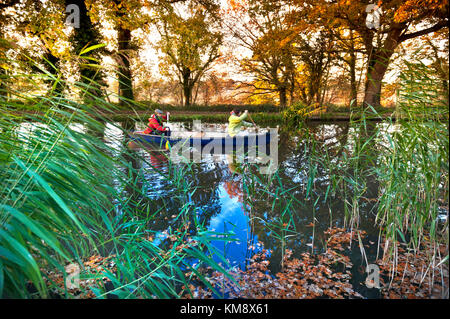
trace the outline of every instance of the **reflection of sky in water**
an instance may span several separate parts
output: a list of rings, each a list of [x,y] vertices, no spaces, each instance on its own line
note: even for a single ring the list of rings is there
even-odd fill
[[[223,233],[232,231],[236,235],[233,237],[239,241],[227,243],[224,251],[224,242],[218,241],[211,242],[218,250],[225,252],[225,258],[229,260],[231,266],[240,265],[244,262],[248,254],[248,246],[257,241],[256,236],[252,237],[250,230],[249,219],[243,210],[243,204],[239,202],[238,197],[231,197],[225,189],[222,183],[218,188],[221,210],[219,214],[211,218],[208,230]],[[216,262],[221,261],[217,258]]]
[[[215,213],[208,222],[208,230],[223,233],[233,231],[238,242],[228,242],[224,248],[224,241],[216,241],[211,243],[220,251],[224,251],[225,257],[230,260],[231,265],[243,265],[247,256],[255,252],[248,248],[257,241],[257,237],[252,235],[249,218],[244,212],[238,197],[242,197],[242,186],[230,176],[229,158],[223,154],[204,154],[201,163],[195,164],[194,186],[199,186],[203,192],[201,196],[196,198],[195,205],[202,205],[203,210]],[[299,199],[304,198],[302,191],[308,180],[308,164],[309,148],[304,146],[304,137],[291,135],[279,153],[280,176],[286,189],[292,187],[291,192]],[[151,200],[170,199],[174,194],[172,181],[164,175],[168,170],[169,163],[162,152],[143,149],[138,151],[147,159],[139,164],[142,173],[141,180],[144,184],[144,193]],[[354,138],[358,131],[357,126],[341,124],[322,124],[312,127],[311,133],[331,154],[342,147],[346,147],[349,156],[353,155]],[[109,124],[108,122],[103,133],[104,140],[109,147],[112,155],[116,156],[123,151],[123,142],[124,134],[119,123]],[[377,136],[376,142],[380,145],[389,146],[388,135],[402,128],[399,124],[378,123],[378,128],[384,133]],[[23,123],[16,129],[23,139],[40,128],[47,133],[53,133],[54,129],[49,132],[46,124],[32,123]],[[327,182],[328,177],[325,172],[319,171],[315,177],[315,182],[322,186]],[[173,131],[192,131],[192,128],[186,127],[181,123],[169,123]],[[260,240],[271,250],[276,243],[270,241],[263,233],[258,232]],[[157,231],[155,235],[154,244],[159,245],[167,235],[162,231]],[[320,224],[327,228],[328,219],[330,212],[327,206],[323,206],[322,216],[327,216]],[[332,218],[336,220],[342,218],[341,209],[337,204],[333,209]],[[77,123],[72,123],[69,128],[77,132],[85,132],[84,126]],[[218,131],[223,131],[226,126],[211,124],[205,126],[205,130],[214,128]],[[217,202],[207,199],[216,191],[219,198]],[[447,217],[448,211],[442,211],[439,217],[443,222]],[[147,122],[137,123],[137,129],[145,129]],[[305,218],[301,214],[298,218],[300,230]],[[120,188],[122,183],[118,180],[114,180],[116,187]],[[170,229],[170,225],[166,225],[166,232]],[[164,173],[156,173],[155,168]],[[309,231],[309,228],[303,228],[302,231]],[[338,158],[332,157],[332,162]],[[263,217],[267,221],[267,214]],[[262,213],[265,210],[263,204]],[[216,262],[220,261],[217,257]]]

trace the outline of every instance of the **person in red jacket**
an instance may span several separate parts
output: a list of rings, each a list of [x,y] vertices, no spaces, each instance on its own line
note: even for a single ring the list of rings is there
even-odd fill
[[[159,110],[161,109],[156,109],[154,113],[149,119],[148,127],[146,129],[143,133],[148,134],[169,135],[170,130],[167,128],[163,127],[163,120],[167,120],[167,116],[171,113],[167,113],[167,115],[164,115],[163,111]]]

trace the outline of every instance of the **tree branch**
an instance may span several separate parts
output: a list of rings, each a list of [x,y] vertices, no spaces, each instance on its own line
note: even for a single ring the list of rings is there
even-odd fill
[[[431,27],[418,31],[412,33],[406,34],[401,35],[398,42],[400,42],[399,43],[404,41],[410,39],[427,34],[433,32],[437,31],[445,27],[449,28],[449,21],[442,21]]]
[[[0,3],[0,10],[10,7],[11,7],[20,2],[20,0],[9,0],[4,3]]]

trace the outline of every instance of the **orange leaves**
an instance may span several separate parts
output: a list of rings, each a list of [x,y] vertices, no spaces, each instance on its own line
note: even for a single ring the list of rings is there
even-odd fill
[[[237,198],[239,202],[243,203],[243,197],[242,186],[240,181],[230,180],[232,181],[226,181],[223,186],[226,191],[231,198]]]
[[[445,13],[445,8],[448,7],[448,0],[406,0],[408,1],[403,1],[396,11],[394,15],[394,20],[396,23],[400,23],[408,21],[415,20],[419,18],[423,21],[425,15],[428,11],[428,15],[431,16],[435,13],[439,11],[444,11]]]
[[[228,11],[234,11],[238,12],[239,11],[245,11],[248,4],[246,0],[228,0],[227,3],[228,7]]]
[[[299,258],[294,258],[292,250],[287,249],[284,253],[283,260],[283,268],[273,275],[269,270],[270,261],[266,259],[269,251],[263,250],[250,258],[250,263],[245,271],[236,268],[231,274],[239,283],[239,287],[219,273],[214,273],[210,282],[217,290],[227,294],[232,298],[300,298],[304,299],[321,298],[361,298],[362,296],[355,292],[350,281],[351,275],[349,269],[352,265],[348,256],[342,256],[330,249],[325,254],[313,255],[306,253],[302,253]],[[348,243],[351,235],[346,233],[341,229],[332,229],[326,232],[335,236],[334,243]],[[342,264],[344,271],[334,271],[336,264]],[[207,296],[212,296],[210,291]],[[204,297],[199,294],[199,298]]]
[[[358,236],[356,232],[353,232],[349,233],[344,230],[346,229],[338,228],[332,228],[324,232],[327,237],[328,237],[327,244],[330,248],[332,248],[336,250],[344,251],[346,249],[343,247],[343,243],[344,244],[348,247],[353,240],[358,240]],[[359,231],[361,236],[364,236],[366,233],[363,231]]]
[[[397,299],[438,298],[442,298],[442,295],[449,286],[448,266],[438,267],[433,266],[430,262],[429,257],[434,254],[434,249],[446,249],[444,245],[436,248],[428,242],[424,241],[419,251],[415,252],[409,252],[405,249],[401,247],[397,247],[397,254],[396,260],[388,259],[380,260],[376,261],[380,268],[380,275],[389,279],[390,285],[383,287],[381,291],[384,298]],[[386,244],[384,241],[380,249],[382,251]]]

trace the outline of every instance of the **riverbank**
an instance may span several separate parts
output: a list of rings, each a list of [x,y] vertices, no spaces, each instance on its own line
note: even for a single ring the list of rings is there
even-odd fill
[[[175,122],[190,122],[194,120],[199,120],[204,122],[217,123],[227,123],[228,121],[229,114],[225,112],[188,111],[182,110],[170,111],[170,121]],[[100,117],[113,121],[120,122],[129,119],[144,122],[151,116],[153,112],[152,110],[146,111],[139,110],[141,111],[128,110],[128,111],[121,110],[116,112],[103,112],[105,111],[98,112]],[[343,121],[358,120],[359,116],[353,116],[351,119],[351,113],[347,112],[327,112],[325,113],[315,114],[307,117],[304,121]],[[283,112],[255,112],[250,114],[254,122],[260,125],[271,125],[274,123],[280,124],[284,122]],[[15,111],[10,113],[12,115],[18,117],[22,117],[27,120],[31,120],[35,116],[41,116],[45,114],[45,112],[35,111]],[[380,117],[367,118],[367,120],[376,120],[387,119],[391,117],[393,112],[386,112]]]

